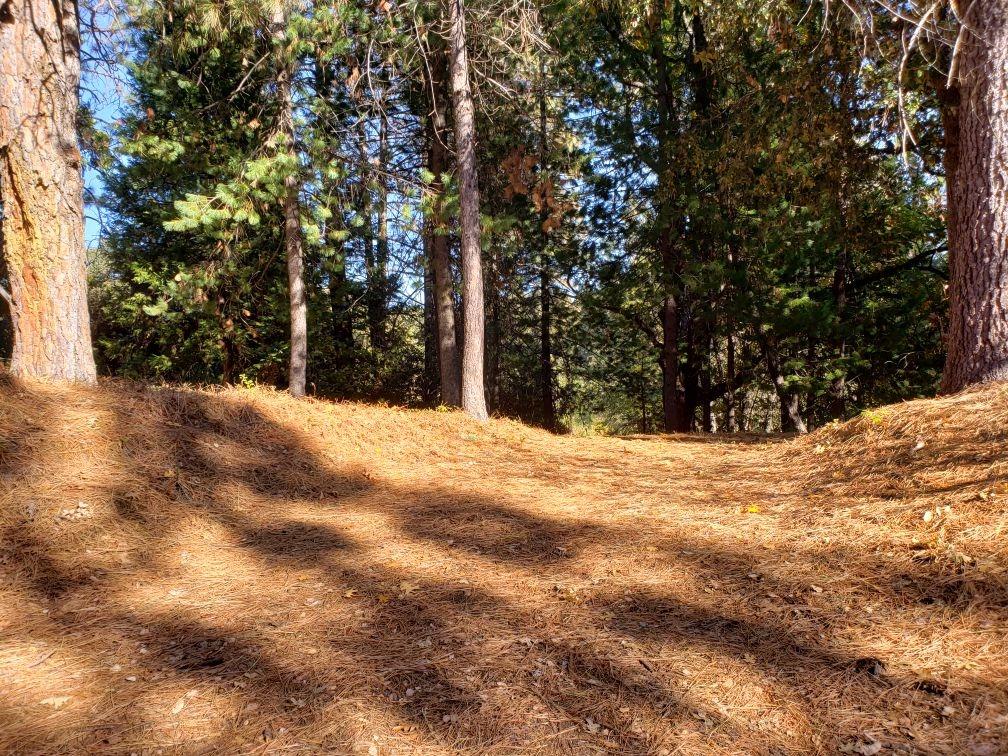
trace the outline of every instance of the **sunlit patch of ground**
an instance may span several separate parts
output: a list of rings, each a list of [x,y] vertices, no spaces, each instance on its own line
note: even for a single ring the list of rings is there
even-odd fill
[[[908,753],[997,754],[1008,750],[1008,388],[999,385],[956,397],[885,408],[803,439],[781,443],[693,437],[650,439],[558,438],[504,420],[479,425],[460,415],[302,401],[264,390],[194,391],[107,383],[91,391],[20,385],[3,378],[0,401],[0,752],[151,752],[524,753]]]

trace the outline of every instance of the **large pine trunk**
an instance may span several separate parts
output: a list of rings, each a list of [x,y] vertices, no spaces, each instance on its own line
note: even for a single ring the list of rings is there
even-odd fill
[[[292,167],[284,182],[285,190],[283,202],[284,236],[289,292],[290,338],[289,382],[288,389],[293,396],[304,396],[306,388],[307,353],[307,307],[304,280],[303,245],[300,221],[300,182],[296,167]],[[286,46],[287,16],[283,5],[278,3],[272,19],[272,33],[277,59],[276,80],[280,111],[279,116],[279,128],[286,141],[286,148],[291,156],[297,158],[293,118],[293,84],[294,66]]]
[[[675,193],[666,185],[672,173],[670,153],[674,132],[672,86],[672,75],[663,37],[662,24],[668,13],[667,0],[653,0],[651,7],[651,56],[655,64],[658,119],[658,172],[656,249],[660,261],[664,297],[660,314],[662,329],[662,346],[660,363],[662,367],[663,430],[668,433],[691,431],[692,417],[688,411],[685,393],[679,382],[683,377],[680,364],[684,297],[681,283],[683,263],[682,249],[674,238],[673,213],[667,199]]]
[[[428,116],[428,169],[432,175],[431,189],[434,194],[431,214],[425,221],[429,239],[429,263],[432,275],[434,306],[437,324],[437,354],[439,369],[441,403],[448,406],[461,406],[460,367],[457,342],[449,239],[444,228],[444,190],[442,176],[447,168],[446,84],[447,57],[442,47],[436,47],[431,54],[430,79],[427,84],[430,98],[430,112]]]
[[[8,0],[0,5],[0,202],[3,208],[0,235],[11,291],[0,290],[10,309],[14,337],[10,370],[16,375],[58,381],[93,383],[96,378],[89,323],[84,246],[83,183],[76,129],[80,59],[77,7],[73,0]]]
[[[450,9],[450,74],[452,89],[458,177],[460,197],[460,225],[463,319],[463,342],[461,372],[461,395],[463,409],[477,419],[487,420],[484,385],[484,291],[481,256],[480,206],[475,147],[475,113],[469,79],[466,36],[463,0],[448,0]]]
[[[950,322],[947,337],[947,357],[941,390],[952,393],[970,385],[988,381],[1008,379],[1008,0],[982,0],[968,4],[956,63],[955,92],[945,98],[943,119],[946,130],[946,165],[948,209]]]

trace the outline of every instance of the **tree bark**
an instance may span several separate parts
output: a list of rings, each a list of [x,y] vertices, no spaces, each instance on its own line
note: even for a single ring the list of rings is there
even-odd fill
[[[736,371],[735,339],[734,332],[730,326],[726,339],[726,378],[725,401],[725,430],[729,433],[735,433],[739,431],[737,404]]]
[[[547,223],[550,212],[543,195],[539,217],[539,279],[540,317],[540,360],[541,414],[543,427],[551,432],[557,431],[557,422],[554,389],[554,376],[552,362],[551,329],[551,283],[548,253],[548,236]],[[540,58],[539,134],[539,165],[540,181],[550,180],[548,176],[547,111],[544,64]]]
[[[423,321],[424,347],[424,369],[422,387],[422,396],[425,403],[432,406],[438,403],[438,357],[437,353],[438,337],[437,314],[435,305],[434,276],[430,261],[432,257],[432,240],[431,227],[425,222],[422,239],[425,263],[424,268],[424,298]]]
[[[452,88],[460,204],[462,291],[464,337],[463,341],[461,375],[462,408],[478,420],[487,420],[484,385],[484,300],[481,255],[480,202],[478,185],[475,146],[475,116],[469,77],[463,0],[448,0],[450,11],[450,75]]]
[[[839,252],[832,288],[836,322],[834,328],[834,349],[839,364],[837,368],[838,374],[830,381],[830,418],[844,420],[846,413],[846,338],[847,278],[848,257],[846,245]]]
[[[57,381],[94,383],[96,379],[88,311],[84,237],[82,162],[77,140],[76,122],[79,100],[80,46],[76,3],[71,0],[36,1],[8,0],[0,4],[0,200],[4,209],[0,232],[11,291],[0,290],[10,309],[13,333],[11,370],[14,375]]]
[[[485,381],[485,395],[487,399],[487,408],[489,412],[498,412],[500,408],[500,390],[502,343],[501,292],[498,250],[494,249],[489,255],[486,279],[489,283],[489,301],[486,307],[488,319],[484,327],[488,342],[484,361],[486,370]]]
[[[681,285],[683,261],[682,252],[673,236],[672,213],[666,198],[673,194],[666,185],[671,176],[670,152],[673,135],[672,88],[671,73],[662,30],[663,21],[668,15],[667,0],[654,0],[651,9],[651,55],[655,63],[658,118],[658,182],[656,216],[657,227],[656,252],[661,264],[664,293],[661,316],[662,328],[662,388],[663,424],[665,432],[688,432],[691,428],[691,419],[687,413],[685,392],[679,386],[681,378],[680,352],[683,294]]]
[[[389,308],[389,281],[388,274],[389,252],[388,223],[388,185],[386,172],[388,168],[388,152],[387,117],[382,104],[382,112],[379,118],[379,135],[377,179],[378,183],[377,202],[377,235],[373,258],[367,272],[368,278],[368,298],[369,330],[376,361],[382,360],[387,344],[387,324]]]
[[[290,330],[290,350],[288,390],[295,397],[304,396],[306,388],[307,350],[307,309],[304,279],[303,244],[300,221],[300,180],[298,172],[293,116],[293,86],[294,64],[286,47],[288,16],[284,5],[278,4],[272,16],[272,33],[276,63],[276,85],[280,105],[279,128],[285,139],[285,148],[295,165],[290,167],[284,181],[283,215],[284,219],[284,242],[288,275]]]
[[[460,368],[457,342],[450,251],[443,215],[444,189],[442,178],[447,166],[446,89],[447,71],[447,55],[441,46],[433,47],[430,63],[430,79],[427,84],[430,106],[428,118],[428,169],[432,176],[430,189],[434,195],[431,204],[432,211],[425,220],[429,236],[429,263],[432,271],[434,303],[437,323],[437,352],[440,382],[440,402],[447,406],[461,406]]]
[[[946,132],[946,175],[948,210],[950,323],[947,335],[947,357],[942,383],[943,392],[954,392],[973,384],[1008,379],[1008,0],[982,0],[967,4],[956,65],[955,91],[944,93],[943,121]]]

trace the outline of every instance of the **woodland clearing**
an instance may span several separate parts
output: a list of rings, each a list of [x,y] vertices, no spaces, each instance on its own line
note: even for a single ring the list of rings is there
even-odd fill
[[[182,389],[103,381],[95,388],[45,386],[2,378],[0,403],[0,752],[49,753],[707,753],[1005,753],[1008,748],[1008,453],[1008,385],[994,384],[950,397],[896,404],[791,440],[696,435],[620,438],[555,436],[503,419],[481,424],[461,414],[303,400],[267,389]]]

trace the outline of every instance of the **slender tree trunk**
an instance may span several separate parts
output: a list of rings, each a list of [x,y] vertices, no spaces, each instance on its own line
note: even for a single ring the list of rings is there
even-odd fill
[[[372,355],[376,365],[380,358],[381,340],[381,322],[377,247],[373,215],[375,204],[371,195],[373,180],[370,151],[367,141],[367,125],[363,118],[358,122],[359,188],[357,199],[357,211],[362,222],[361,228],[366,286],[364,294],[367,330]],[[379,376],[375,376],[376,385]]]
[[[388,151],[387,118],[383,108],[380,116],[378,153],[377,234],[374,259],[368,273],[369,321],[372,344],[379,359],[384,355],[387,339],[387,323],[389,308],[389,283],[388,274],[389,252],[388,223],[388,184],[386,175],[388,164]]]
[[[543,196],[539,216],[539,276],[540,320],[540,364],[541,414],[543,427],[552,432],[557,431],[557,422],[554,391],[554,376],[552,362],[551,329],[551,283],[548,253],[548,219],[551,212]],[[544,64],[540,58],[539,136],[539,151],[540,181],[551,180],[548,174],[547,111]]]
[[[461,406],[460,367],[457,341],[449,240],[445,229],[443,204],[444,192],[442,177],[447,168],[447,141],[446,106],[447,55],[441,46],[435,41],[430,58],[430,80],[427,84],[430,106],[427,128],[428,134],[428,169],[433,176],[430,188],[434,196],[431,203],[432,211],[425,220],[430,239],[429,263],[432,271],[434,303],[437,322],[437,348],[440,382],[440,402],[448,406]]]
[[[662,308],[662,388],[663,430],[668,433],[688,431],[686,417],[684,393],[679,387],[680,371],[679,358],[679,327],[680,323],[679,312],[675,298],[667,295]]]
[[[833,284],[833,297],[836,322],[834,328],[834,348],[839,364],[836,375],[830,382],[830,415],[832,419],[843,419],[846,414],[846,366],[844,362],[846,358],[846,349],[845,324],[847,301],[847,271],[848,257],[845,245],[839,253]]]
[[[432,255],[432,236],[430,227],[426,223],[422,236],[425,262],[424,271],[424,307],[423,320],[424,342],[424,374],[422,390],[423,400],[428,404],[436,404],[438,399],[438,357],[437,353],[438,339],[437,311],[435,306],[434,275],[430,262]]]
[[[469,82],[466,35],[463,0],[448,0],[450,11],[451,33],[450,75],[452,88],[460,203],[462,291],[464,336],[462,355],[461,383],[462,405],[466,412],[480,420],[487,420],[484,386],[484,304],[481,253],[480,205],[475,148],[475,112]]]
[[[716,424],[712,410],[712,396],[711,363],[712,345],[711,340],[708,336],[705,349],[706,353],[704,369],[700,377],[700,388],[703,432],[707,433],[711,433],[715,432]]]
[[[958,53],[955,93],[947,93],[943,117],[946,133],[946,163],[948,212],[950,322],[947,337],[947,358],[942,383],[943,392],[954,392],[972,384],[1008,379],[1008,0],[981,0],[963,4],[966,10]]]
[[[503,331],[501,307],[501,291],[498,254],[495,249],[490,254],[486,279],[489,283],[488,321],[485,329],[489,343],[487,348],[485,361],[486,369],[485,383],[488,411],[497,412],[500,406],[500,366],[502,350],[502,335]]]
[[[0,288],[0,294],[10,308],[13,336],[11,370],[15,375],[58,381],[92,383],[96,380],[89,321],[85,264],[82,167],[76,132],[80,70],[80,46],[76,3],[71,0],[7,0],[0,4],[0,200],[3,210],[0,233],[11,291]]]
[[[735,343],[734,332],[730,326],[727,337],[726,352],[726,379],[725,402],[725,430],[729,433],[735,433],[739,430],[737,410],[736,367]]]
[[[304,396],[306,387],[307,353],[307,308],[304,278],[303,245],[300,221],[300,189],[299,166],[291,166],[284,180],[285,191],[283,203],[284,229],[284,242],[288,276],[290,319],[290,353],[288,391],[295,397]],[[285,6],[278,3],[272,16],[272,32],[277,60],[276,82],[280,111],[279,128],[285,139],[285,147],[293,162],[297,163],[297,152],[295,143],[293,89],[294,63],[286,43],[288,18]]]

